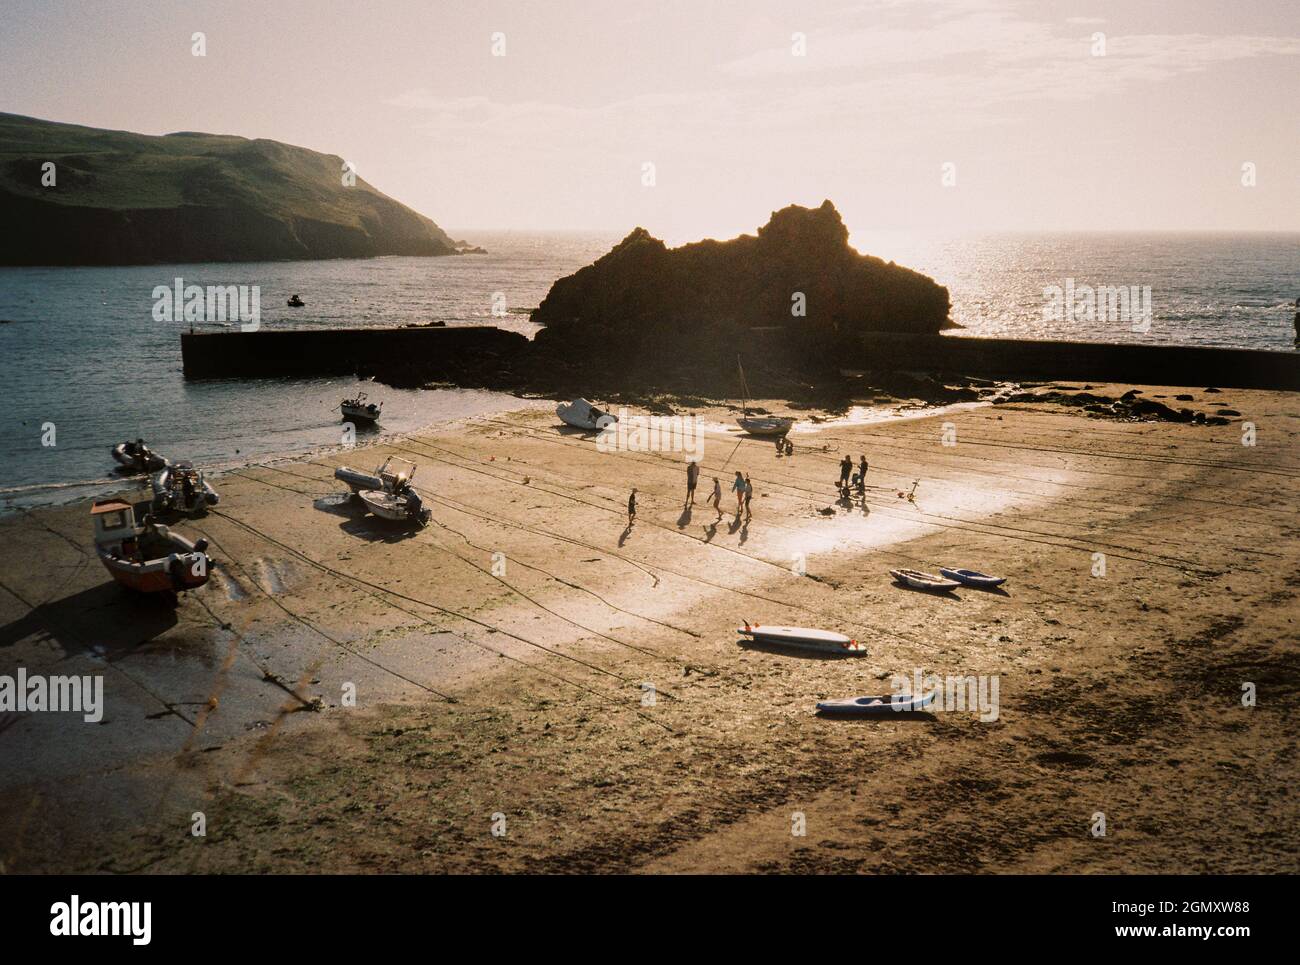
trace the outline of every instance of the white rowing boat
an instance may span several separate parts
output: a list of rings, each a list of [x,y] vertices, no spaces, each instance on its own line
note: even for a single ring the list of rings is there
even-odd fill
[[[935,695],[931,693],[917,697],[911,694],[875,695],[841,699],[819,702],[816,706],[817,711],[827,714],[865,716],[881,716],[892,713],[905,713],[919,711],[935,700]]]
[[[890,574],[898,583],[914,589],[936,592],[944,592],[952,590],[960,586],[959,582],[919,571],[908,569],[890,570]]]

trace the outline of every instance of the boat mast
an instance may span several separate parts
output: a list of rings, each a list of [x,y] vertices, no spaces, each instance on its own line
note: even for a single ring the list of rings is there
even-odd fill
[[[742,412],[744,418],[748,418],[748,411],[747,404],[749,396],[749,392],[742,365],[739,353],[737,356],[737,363],[740,377],[743,396],[742,397]]]

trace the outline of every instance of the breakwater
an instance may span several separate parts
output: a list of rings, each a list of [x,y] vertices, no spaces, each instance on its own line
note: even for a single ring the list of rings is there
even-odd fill
[[[487,326],[351,329],[307,329],[181,334],[185,378],[294,377],[357,374],[376,377],[393,385],[418,386],[434,380],[513,391],[539,387],[558,368],[576,361],[565,352],[554,354],[519,334]],[[1018,340],[872,332],[834,355],[841,367],[886,372],[916,370],[991,379],[1117,382],[1145,385],[1212,386],[1300,391],[1300,353],[1181,346]],[[755,331],[749,346],[780,366],[800,366],[793,343],[776,329]],[[664,358],[675,358],[672,346],[663,347]]]
[[[919,370],[1007,380],[1061,380],[1130,383],[1152,385],[1252,388],[1300,391],[1300,353],[1184,346],[994,339],[946,336],[875,333],[860,338],[861,355],[856,360],[857,367],[869,370]]]

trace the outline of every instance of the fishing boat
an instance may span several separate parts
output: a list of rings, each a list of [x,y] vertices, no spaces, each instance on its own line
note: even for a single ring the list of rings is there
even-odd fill
[[[742,402],[742,417],[736,420],[743,431],[752,435],[763,436],[786,436],[794,425],[794,418],[765,415],[750,415],[748,409],[749,391],[740,358],[736,357],[743,395]]]
[[[122,468],[135,472],[155,472],[164,468],[168,465],[168,461],[148,448],[142,439],[120,443],[112,449],[112,455]]]
[[[932,693],[923,695],[901,694],[866,696],[825,701],[817,703],[816,710],[824,714],[864,716],[881,716],[892,713],[905,713],[918,711],[934,701],[935,695]]]
[[[431,512],[425,508],[417,492],[413,489],[407,487],[398,492],[390,492],[382,490],[363,490],[358,493],[359,498],[375,516],[393,522],[415,522],[422,526],[426,524],[431,516]]]
[[[301,307],[305,306],[305,302],[301,298],[299,294],[295,294],[289,298],[286,303],[288,307]]]
[[[343,400],[340,405],[343,418],[372,424],[380,418],[383,403],[367,402],[367,395],[360,391],[355,398]]]
[[[751,625],[747,622],[737,632],[752,639],[756,643],[784,646],[840,655],[864,655],[868,652],[866,646],[840,633],[812,628],[771,625]]]
[[[168,466],[153,476],[151,482],[154,495],[152,507],[154,513],[175,512],[193,515],[205,511],[208,506],[215,506],[220,501],[217,492],[205,478],[203,472],[187,462],[179,462]]]
[[[977,588],[996,588],[1005,583],[1007,578],[992,576],[968,569],[960,569],[941,567],[940,572],[942,576],[950,580],[954,580],[966,586]]]
[[[587,430],[596,430],[618,421],[618,417],[595,406],[584,398],[579,397],[570,402],[557,405],[556,414],[565,423],[575,428]]]
[[[962,585],[955,580],[947,579],[924,572],[908,569],[889,570],[891,576],[899,583],[913,589],[935,592],[944,592],[953,590]]]
[[[102,563],[117,582],[128,589],[144,593],[186,591],[207,583],[210,569],[206,538],[193,542],[140,514],[142,508],[147,509],[147,502],[135,507],[121,499],[95,501],[92,507],[96,551]]]

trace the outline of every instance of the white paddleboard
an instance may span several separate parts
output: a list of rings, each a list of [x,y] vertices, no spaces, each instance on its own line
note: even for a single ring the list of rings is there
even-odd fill
[[[866,653],[866,647],[845,635],[835,632],[812,628],[777,625],[746,625],[736,631],[742,635],[748,636],[757,642],[771,643],[825,651],[849,653]]]

